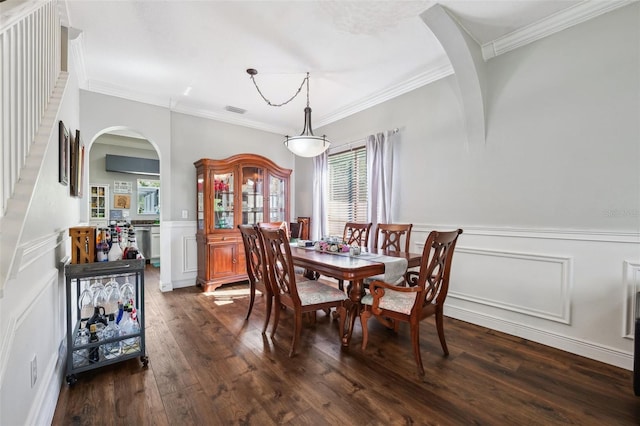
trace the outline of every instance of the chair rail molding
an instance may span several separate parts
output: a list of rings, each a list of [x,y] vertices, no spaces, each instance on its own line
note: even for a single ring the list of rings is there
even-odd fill
[[[586,241],[599,242],[640,243],[640,232],[636,231],[622,231],[565,229],[555,228],[526,228],[504,227],[490,227],[443,224],[414,224],[412,233],[427,234],[433,229],[446,230],[452,230],[461,227],[465,230],[462,238],[469,235],[480,236],[521,238],[567,240]]]

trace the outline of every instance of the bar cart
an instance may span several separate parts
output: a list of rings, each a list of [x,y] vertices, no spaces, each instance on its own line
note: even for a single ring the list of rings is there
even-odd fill
[[[70,386],[78,382],[75,374],[138,357],[145,368],[148,363],[145,346],[144,279],[145,259],[99,262],[65,265],[67,318],[67,361],[66,380]],[[103,315],[113,313],[115,317],[118,313],[118,301],[132,301],[131,307],[135,308],[139,329],[127,334],[119,334],[114,337],[98,337],[100,332],[95,333],[95,339],[81,339],[89,328],[88,324],[95,318],[97,313]],[[112,352],[106,349],[115,347],[118,351]]]

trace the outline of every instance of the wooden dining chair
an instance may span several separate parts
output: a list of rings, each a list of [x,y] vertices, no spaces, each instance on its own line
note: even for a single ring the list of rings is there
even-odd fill
[[[369,234],[372,223],[368,223],[346,222],[343,232],[343,241],[349,245],[357,244],[360,248],[364,247],[364,248],[368,247],[369,238]],[[344,291],[344,280],[338,280],[338,285],[339,289]]]
[[[275,305],[276,306],[271,336],[273,339],[278,326],[281,311],[280,306],[284,306],[292,310],[294,317],[294,328],[292,342],[289,356],[291,357],[295,354],[297,345],[300,338],[303,313],[310,312],[314,313],[318,310],[323,310],[335,307],[340,317],[340,337],[343,333],[346,311],[344,305],[346,298],[344,292],[324,283],[314,280],[309,280],[300,275],[295,274],[291,253],[291,249],[286,235],[282,229],[259,228],[268,263],[267,268],[274,295]]]
[[[266,299],[265,314],[265,320],[262,333],[265,333],[269,322],[272,309],[273,293],[269,281],[269,277],[267,271],[267,259],[261,242],[261,238],[257,227],[250,225],[238,225],[243,240],[246,263],[246,268],[250,286],[250,302],[246,317],[248,321],[254,305],[256,290],[257,289],[263,294]]]
[[[409,253],[410,247],[412,224],[378,224],[376,230],[374,238],[374,248],[384,250]],[[366,289],[369,285],[373,280],[384,280],[384,274],[366,278],[364,279],[363,284]],[[403,277],[393,284],[400,285],[406,285],[406,278]],[[349,287],[346,292],[349,293]]]
[[[463,231],[459,229],[454,231],[446,232],[432,231],[427,238],[423,251],[419,272],[409,271],[409,287],[402,287],[376,280],[369,284],[369,293],[362,298],[361,322],[363,334],[362,350],[366,349],[368,338],[368,332],[367,323],[372,314],[384,325],[397,331],[399,322],[408,322],[410,326],[411,337],[414,355],[419,374],[424,375],[424,368],[422,362],[419,345],[419,330],[420,322],[431,315],[435,315],[436,326],[441,345],[445,355],[449,354],[444,335],[443,318],[443,307],[447,295],[453,254],[458,237]]]
[[[367,247],[369,239],[369,234],[372,223],[366,223],[346,222],[343,232],[343,241],[350,245],[355,243],[362,247]]]
[[[412,224],[381,224],[383,223],[377,225],[374,240],[374,247],[384,250],[403,252],[409,252],[412,227]],[[404,244],[401,243],[404,239]]]
[[[277,229],[282,229],[285,231],[288,241],[291,237],[291,235],[289,225],[286,221],[282,221],[278,222],[260,222],[256,225],[260,228]]]

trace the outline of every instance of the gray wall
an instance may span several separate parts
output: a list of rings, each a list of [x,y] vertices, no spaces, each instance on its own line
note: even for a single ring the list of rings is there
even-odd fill
[[[395,152],[394,221],[413,223],[412,248],[420,251],[430,229],[464,228],[457,248],[445,314],[457,318],[627,368],[631,368],[635,295],[640,289],[640,100],[640,6],[637,2],[487,61],[486,144],[470,146],[466,139],[461,105],[456,96],[456,76],[451,76],[319,129],[337,145],[360,139],[373,132],[399,127],[400,141]],[[311,170],[311,162],[296,162],[299,188]],[[297,205],[301,209],[311,203],[311,195],[298,191]]]
[[[110,172],[106,170],[106,156],[107,154],[141,158],[160,159],[155,149],[149,142],[145,140],[109,134],[104,134],[99,136],[91,147],[88,166],[89,172],[89,183],[94,184],[109,184],[109,203],[110,209],[114,209],[114,181],[122,181],[131,183],[132,187],[131,200],[131,206],[129,210],[130,215],[128,220],[154,220],[159,219],[159,215],[137,215],[137,179],[154,180],[159,180],[159,176],[148,176],[124,173]]]
[[[486,145],[469,147],[465,137],[464,123],[454,89],[456,83],[454,75],[319,129],[319,133],[327,134],[335,145],[361,138],[372,132],[399,127],[401,139],[396,152],[396,185],[395,219],[405,222],[425,222],[458,225],[632,231],[640,230],[640,207],[639,52],[638,7],[635,3],[488,61],[487,129]],[[299,179],[306,179],[311,163],[297,163]],[[308,205],[310,194],[298,191],[298,206]]]
[[[188,220],[195,220],[196,195],[195,190],[195,168],[193,163],[201,158],[222,159],[241,153],[249,153],[261,155],[270,159],[281,167],[293,169],[294,165],[294,156],[286,148],[283,143],[283,136],[267,132],[178,113],[172,113],[171,133],[172,139],[172,169],[177,171],[171,183],[171,189],[174,198],[170,214],[171,220],[182,220],[181,211],[185,209],[189,212]],[[294,179],[292,178],[292,193],[295,191]],[[294,194],[292,194],[292,209],[294,205]]]

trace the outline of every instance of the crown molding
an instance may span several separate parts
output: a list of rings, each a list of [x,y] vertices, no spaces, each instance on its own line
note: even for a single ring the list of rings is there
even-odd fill
[[[600,1],[589,0],[578,4],[570,8],[561,11],[549,17],[529,25],[505,35],[497,39],[482,45],[482,54],[485,61],[543,38],[611,11],[630,4],[638,0],[622,0]]]
[[[322,116],[318,119],[314,120],[317,128],[327,125],[339,120],[377,105],[381,103],[426,85],[450,75],[454,73],[452,65],[449,63],[443,65],[437,66],[407,80],[393,86],[381,92],[376,93],[339,109],[333,113]]]
[[[485,61],[499,55],[518,48],[577,24],[632,3],[637,0],[592,1],[588,0],[514,32],[482,45],[482,54]],[[83,34],[71,42],[80,88],[90,91],[162,107],[167,107],[172,111],[278,134],[292,134],[296,131],[267,123],[249,120],[238,116],[231,116],[205,109],[186,106],[167,98],[140,93],[95,80],[87,80],[83,57]],[[330,114],[314,118],[315,124],[317,128],[327,125],[453,74],[454,70],[450,62],[431,69],[363,99],[349,104]]]
[[[229,113],[235,116],[231,116],[226,113],[219,113],[205,109],[194,108],[178,104],[177,104],[172,107],[171,111],[185,114],[219,121],[231,124],[283,135],[290,134],[295,134],[296,132],[286,128],[243,118],[234,113]]]
[[[188,115],[204,118],[255,129],[272,133],[283,134],[291,133],[291,129],[287,129],[282,127],[238,117],[233,117],[222,114],[206,109],[196,108],[183,105],[176,101],[163,96],[155,96],[133,91],[126,88],[95,80],[88,80],[84,89],[96,93],[111,96],[160,107],[167,108],[172,112],[182,113]]]
[[[98,93],[162,107],[169,107],[171,111],[255,129],[278,134],[296,134],[295,130],[251,120],[237,116],[231,116],[224,113],[219,113],[206,109],[190,107],[160,96],[152,96],[137,92],[133,92],[125,88],[95,80],[87,80],[82,57],[82,34],[79,38],[79,41],[72,42],[74,58],[78,58],[76,69],[78,73],[79,85],[83,89]],[[454,73],[452,65],[448,63],[429,70],[378,93],[350,104],[329,115],[322,116],[317,122],[316,127],[323,126],[369,108],[445,77]]]

